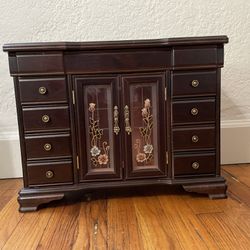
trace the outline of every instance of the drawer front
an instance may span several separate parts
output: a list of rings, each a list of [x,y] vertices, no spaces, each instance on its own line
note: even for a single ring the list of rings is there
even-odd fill
[[[175,67],[187,67],[200,66],[217,65],[218,64],[217,59],[217,46],[195,46],[191,47],[187,47],[179,48],[181,47],[174,48],[173,53],[173,63]]]
[[[216,159],[215,154],[188,154],[184,155],[175,155],[174,158],[174,176],[197,175],[203,175],[207,174],[208,175],[215,174],[216,168]]]
[[[63,53],[35,53],[27,54],[17,53],[17,65],[18,73],[21,74],[50,74],[48,73],[55,74],[64,74],[63,57]]]
[[[216,93],[217,77],[216,70],[213,70],[209,71],[188,71],[174,72],[172,76],[172,94],[175,98],[175,96],[198,95],[215,95]]]
[[[69,111],[67,106],[63,106],[65,107],[50,107],[28,108],[23,108],[23,116],[24,130],[27,132],[37,131],[56,130],[70,129],[69,118]]]
[[[207,100],[209,99],[205,100],[197,100],[179,101],[173,102],[172,109],[173,124],[197,123],[211,122],[215,122],[215,111],[216,107],[215,103],[215,99]]]
[[[48,135],[30,136],[26,136],[25,138],[26,150],[27,159],[30,160],[44,158],[48,158],[67,157],[71,157],[71,142],[69,133],[64,135]]]
[[[29,164],[27,165],[28,179],[29,185],[47,185],[59,183],[72,184],[73,182],[73,170],[72,163],[69,161],[65,162],[61,162],[41,163],[35,163]]]
[[[174,129],[173,132],[173,150],[187,150],[202,149],[206,148],[207,149],[214,149],[215,147],[215,131],[214,127],[209,127],[211,128],[205,127],[200,127],[196,128],[188,128]]]
[[[65,78],[49,78],[25,79],[21,78],[20,80],[19,78],[20,99],[22,103],[37,103],[58,102],[67,102],[67,94],[66,83]]]

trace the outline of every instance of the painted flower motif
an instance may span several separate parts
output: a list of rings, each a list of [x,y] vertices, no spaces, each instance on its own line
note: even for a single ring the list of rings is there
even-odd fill
[[[143,149],[144,153],[149,154],[151,154],[153,151],[153,145],[151,144],[147,144],[145,145],[144,145]]]
[[[144,108],[140,111],[142,111],[142,116],[145,117],[146,117],[148,113],[146,108]]]
[[[90,151],[91,155],[94,156],[94,157],[99,155],[101,151],[97,146],[93,146]]]
[[[98,156],[98,163],[101,165],[106,165],[108,163],[109,159],[107,154],[102,154]]]
[[[95,110],[95,108],[96,104],[94,103],[89,103],[89,110],[90,112],[94,112]]]
[[[144,106],[145,108],[149,108],[151,106],[150,101],[150,99],[146,99],[144,102]]]
[[[139,162],[144,162],[146,159],[146,155],[143,153],[138,153],[136,156],[136,161]]]

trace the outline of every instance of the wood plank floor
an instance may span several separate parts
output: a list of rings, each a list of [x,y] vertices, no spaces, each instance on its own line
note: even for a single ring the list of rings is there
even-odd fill
[[[142,189],[125,191],[122,195],[113,194],[107,197],[103,194],[98,194],[98,198],[88,201],[74,202],[74,200],[55,202],[48,205],[36,212],[23,214],[18,212],[18,205],[16,199],[17,192],[22,187],[22,179],[0,180],[0,249],[20,250],[27,249],[101,249],[124,250],[151,249],[163,250],[168,249],[250,249],[250,164],[223,166],[222,174],[227,179],[228,187],[228,199],[218,200],[209,200],[206,196],[187,193],[180,188],[170,188],[159,191],[151,190],[146,192]]]

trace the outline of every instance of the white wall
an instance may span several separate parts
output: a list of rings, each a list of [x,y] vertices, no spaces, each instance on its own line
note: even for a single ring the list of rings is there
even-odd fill
[[[6,1],[0,0],[0,47],[5,43],[16,42],[55,41],[78,41],[157,38],[184,36],[225,35],[229,36],[230,42],[225,47],[225,67],[222,71],[222,119],[226,126],[232,128],[236,138],[241,129],[235,129],[235,119],[239,127],[243,125],[250,130],[250,58],[249,54],[250,48],[250,0],[229,1],[205,0],[184,0],[180,1],[140,0],[133,1],[117,0],[45,0],[41,1],[33,0],[10,0]],[[7,53],[0,52],[0,145],[3,137],[6,144],[6,136],[15,134],[17,130],[16,115],[12,80],[9,76]],[[234,145],[233,139],[230,150],[228,149],[230,137],[225,145],[222,157],[223,162],[237,162],[225,150],[233,151],[238,150],[240,145]],[[8,170],[12,163],[6,159],[5,165],[1,160],[0,176],[13,176],[13,172]],[[18,151],[9,146],[9,153],[4,152],[2,143],[0,154],[1,158],[10,155],[17,156]],[[246,158],[240,158],[245,163]],[[250,161],[250,155],[246,160]],[[231,157],[228,161],[227,155]],[[247,136],[242,139],[247,140]],[[18,169],[21,169],[19,164]]]

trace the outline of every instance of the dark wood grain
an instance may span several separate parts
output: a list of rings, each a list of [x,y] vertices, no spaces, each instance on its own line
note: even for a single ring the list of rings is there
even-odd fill
[[[164,39],[99,42],[63,42],[6,44],[3,48],[9,55],[10,74],[14,79],[24,180],[24,187],[19,193],[20,211],[34,211],[41,204],[69,196],[74,192],[84,193],[108,189],[170,185],[184,185],[186,190],[208,194],[210,198],[220,198],[225,197],[226,186],[224,180],[220,175],[220,108],[221,78],[220,71],[224,61],[224,45],[229,39],[225,36],[213,36],[209,37],[177,38]],[[93,92],[97,93],[98,99],[95,103],[101,111],[96,115],[97,125],[102,124],[100,133],[111,146],[107,155],[111,165],[93,167],[90,156],[93,145],[89,142],[90,129],[89,122],[89,104],[93,102]],[[144,141],[136,151],[144,153],[144,144],[153,145],[153,160],[151,165],[135,164],[135,141],[140,134],[143,103],[147,97],[152,101],[153,124],[150,141]],[[129,113],[132,118],[132,134],[128,135],[125,129],[124,105],[129,106]],[[118,108],[119,132],[116,136],[114,132],[114,105]],[[134,94],[133,86],[141,87],[141,95]],[[53,178],[47,178],[45,173],[50,170],[54,173]],[[191,108],[198,108],[198,115],[191,115]],[[45,151],[43,147],[47,143],[51,144],[51,150]],[[191,164],[199,160],[199,167],[195,170]],[[42,121],[42,115],[49,115],[49,122]],[[39,93],[39,87],[46,87],[46,93]],[[192,80],[200,81],[198,86],[192,86]],[[192,136],[198,136],[198,142],[192,141]],[[145,90],[150,85],[151,91]],[[102,148],[101,141],[97,146]],[[142,100],[137,100],[140,95]]]

